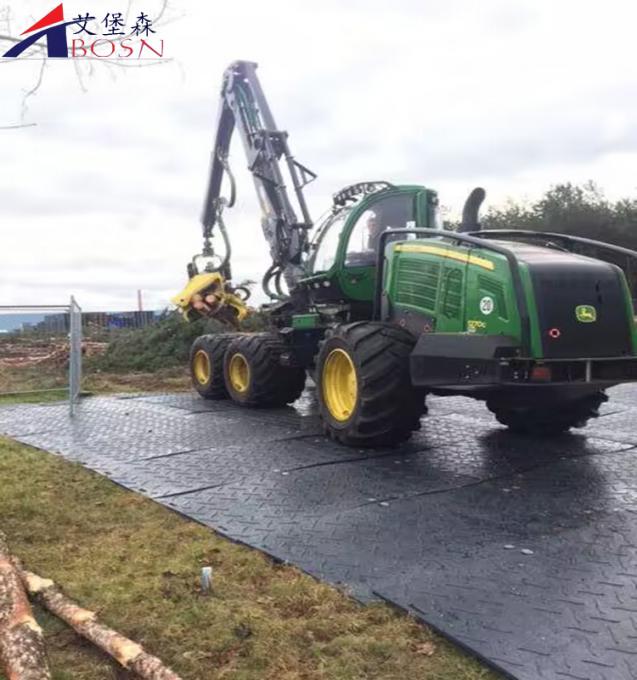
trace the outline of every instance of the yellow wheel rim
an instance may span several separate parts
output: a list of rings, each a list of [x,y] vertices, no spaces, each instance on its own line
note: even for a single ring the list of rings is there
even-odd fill
[[[204,385],[209,382],[211,374],[211,363],[208,355],[206,351],[200,349],[195,354],[193,360],[193,373],[196,380],[199,384]]]
[[[229,378],[233,389],[240,393],[246,392],[248,390],[250,379],[250,370],[249,365],[245,357],[241,353],[236,353],[231,357],[229,365]]]
[[[325,362],[322,373],[322,396],[331,416],[336,420],[342,422],[347,421],[355,410],[358,393],[358,385],[355,367],[349,355],[345,350],[338,348],[331,351]]]

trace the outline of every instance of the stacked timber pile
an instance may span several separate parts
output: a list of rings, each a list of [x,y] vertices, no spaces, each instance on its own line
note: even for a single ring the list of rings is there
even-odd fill
[[[48,341],[39,341],[31,343],[17,343],[3,342],[0,348],[0,367],[11,367],[20,368],[36,366],[43,364],[54,366],[64,366],[68,363],[69,345],[67,341],[52,340]],[[108,343],[91,341],[83,341],[82,346],[82,354],[87,357],[98,356],[104,353],[108,347]]]

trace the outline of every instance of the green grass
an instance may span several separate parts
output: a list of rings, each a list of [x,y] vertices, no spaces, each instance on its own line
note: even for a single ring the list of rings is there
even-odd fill
[[[5,405],[19,403],[43,403],[64,400],[68,398],[68,389],[63,388],[61,389],[45,390],[25,392],[19,392],[4,394],[0,394],[0,406]]]
[[[290,567],[276,564],[258,552],[235,544],[147,499],[119,487],[106,479],[52,455],[0,438],[0,520],[15,553],[29,569],[54,580],[82,605],[98,612],[103,621],[145,645],[188,680],[231,678],[235,680],[337,680],[382,679],[473,680],[499,677],[412,619],[381,604],[362,606],[342,593]],[[36,614],[44,628],[56,680],[110,680],[129,676],[58,621],[38,609]],[[214,593],[205,597],[198,588],[198,578],[202,565],[214,568]]]
[[[190,389],[190,383],[187,367],[174,367],[153,372],[112,373],[97,371],[88,372],[84,377],[82,383],[84,394],[101,393],[99,394],[161,391],[172,392]],[[0,406],[18,403],[43,403],[68,399],[68,387],[48,387],[56,379],[46,367],[39,367],[39,384],[33,368],[7,369],[3,373],[0,383]]]
[[[37,391],[54,390],[62,393],[68,386],[68,373],[66,368],[45,363],[17,367],[0,367],[0,393],[7,393],[19,391]]]

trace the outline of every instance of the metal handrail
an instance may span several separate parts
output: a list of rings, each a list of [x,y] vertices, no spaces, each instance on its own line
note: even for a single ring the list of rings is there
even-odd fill
[[[620,255],[626,257],[625,267],[624,271],[631,296],[633,299],[633,307],[637,312],[637,279],[635,279],[635,274],[634,265],[631,266],[631,259],[637,261],[637,251],[620,246],[582,237],[553,232],[545,232],[530,230],[506,229],[500,230],[487,230],[476,232],[469,232],[472,234],[478,234],[487,238],[510,237],[519,236],[529,238],[539,238],[546,237],[572,244],[581,244]],[[574,251],[569,249],[569,253]]]
[[[530,355],[530,322],[527,303],[522,282],[518,260],[514,252],[502,246],[489,243],[472,235],[426,228],[389,229],[380,235],[377,260],[377,270],[375,286],[373,320],[380,320],[381,314],[381,300],[384,282],[385,250],[389,236],[411,234],[422,235],[426,237],[440,237],[461,243],[465,243],[495,252],[504,256],[509,264],[513,282],[514,292],[520,316],[522,336],[522,353]]]
[[[469,235],[479,235],[479,238],[505,236],[550,237],[582,244],[589,245],[614,252],[631,257],[637,258],[637,251],[611,244],[591,239],[553,232],[546,232],[529,230],[504,229],[500,230],[485,230],[468,232]]]

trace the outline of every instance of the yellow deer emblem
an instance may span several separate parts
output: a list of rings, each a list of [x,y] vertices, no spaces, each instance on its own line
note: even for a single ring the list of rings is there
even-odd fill
[[[575,313],[577,320],[583,323],[591,323],[597,321],[597,316],[596,307],[589,305],[580,305],[575,308]]]

